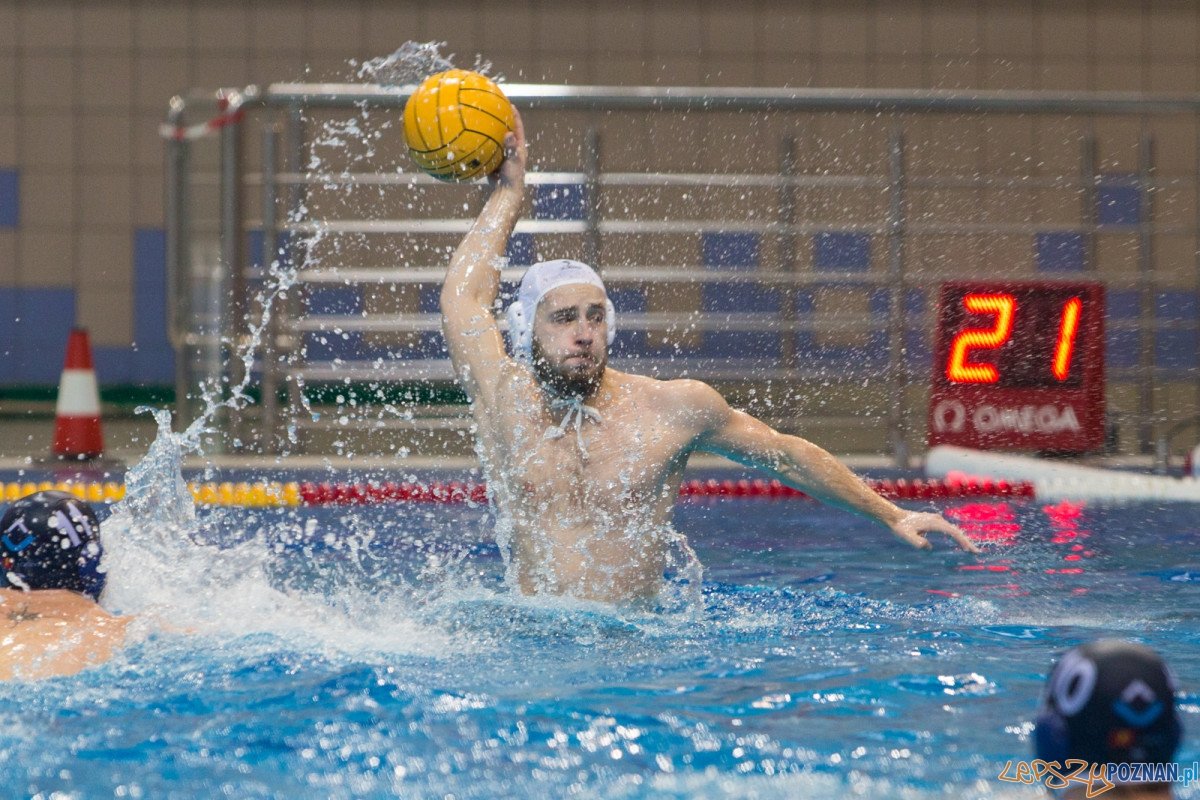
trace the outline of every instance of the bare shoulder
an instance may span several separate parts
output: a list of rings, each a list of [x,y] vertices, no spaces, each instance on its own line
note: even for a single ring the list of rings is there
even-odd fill
[[[676,379],[664,381],[656,381],[662,388],[664,398],[670,401],[673,406],[681,410],[699,411],[720,410],[727,407],[727,403],[717,390],[708,384],[696,379]]]
[[[14,679],[34,680],[75,674],[86,668],[109,660],[126,641],[126,627],[132,618],[110,614],[89,598],[69,592],[53,590],[39,590],[15,597],[4,596],[0,611],[0,628],[4,629],[0,641],[0,682]]]
[[[8,616],[11,621],[23,622],[41,619],[77,621],[108,627],[123,627],[128,618],[112,614],[89,597],[66,590],[40,590],[32,592],[5,590],[0,595],[0,615]]]
[[[656,407],[681,422],[689,422],[700,428],[707,428],[724,420],[730,412],[727,402],[713,387],[699,380],[689,379],[660,380],[644,376],[629,376],[640,393],[651,399]]]

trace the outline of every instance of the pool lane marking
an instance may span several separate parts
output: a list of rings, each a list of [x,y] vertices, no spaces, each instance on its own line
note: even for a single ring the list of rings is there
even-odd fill
[[[405,502],[460,503],[486,504],[488,500],[485,484],[450,481],[425,483],[198,482],[187,484],[198,505],[242,507],[282,507],[369,504]],[[1027,482],[908,480],[867,481],[875,491],[889,499],[912,500],[943,500],[986,497],[1034,497],[1034,486]],[[809,499],[804,493],[775,481],[751,480],[692,480],[681,483],[679,495],[682,500],[724,497],[768,499]],[[116,503],[125,497],[125,485],[113,482],[43,482],[0,483],[0,501],[9,502],[37,491],[60,490],[90,502]]]

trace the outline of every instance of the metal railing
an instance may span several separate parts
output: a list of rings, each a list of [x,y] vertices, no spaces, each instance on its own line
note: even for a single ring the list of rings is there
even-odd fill
[[[1134,386],[1136,404],[1124,416],[1136,431],[1138,452],[1154,452],[1156,439],[1194,411],[1156,408],[1156,386],[1200,381],[1195,370],[1155,366],[1156,336],[1166,329],[1198,330],[1197,320],[1159,320],[1155,293],[1180,284],[1195,292],[1196,261],[1156,270],[1152,249],[1157,234],[1197,236],[1200,220],[1160,223],[1153,216],[1157,192],[1200,192],[1195,163],[1164,178],[1154,162],[1154,119],[1196,119],[1200,97],[1058,93],[549,86],[507,83],[505,93],[526,113],[590,115],[568,132],[579,141],[577,163],[529,173],[531,188],[576,187],[583,199],[565,218],[525,217],[515,233],[595,263],[616,296],[678,289],[619,316],[622,330],[643,338],[614,355],[614,364],[665,377],[684,375],[715,381],[779,382],[809,388],[868,382],[891,400],[881,413],[896,461],[906,461],[919,405],[929,366],[911,352],[931,328],[930,308],[910,308],[913,291],[925,297],[944,278],[974,276],[971,265],[958,274],[912,256],[913,242],[963,238],[1017,238],[1049,233],[1079,237],[1082,274],[1137,293],[1137,318],[1108,320],[1108,330],[1137,336],[1137,363],[1109,370],[1110,382]],[[259,289],[274,262],[295,265],[297,283],[279,303],[255,363],[263,403],[256,419],[237,413],[218,420],[233,447],[296,452],[304,441],[281,431],[352,424],[374,427],[460,424],[407,412],[385,420],[361,412],[313,415],[304,396],[305,384],[452,382],[448,361],[429,344],[441,325],[434,307],[312,310],[312,296],[329,287],[427,297],[441,284],[450,247],[466,231],[484,196],[478,188],[442,185],[418,173],[383,169],[349,145],[338,162],[337,133],[362,132],[372,114],[385,111],[379,131],[396,118],[407,97],[404,89],[354,84],[276,84],[174,98],[166,121],[169,329],[177,354],[179,415],[194,417],[198,383],[236,384],[241,363],[229,354],[246,340]],[[1075,131],[1076,169],[960,170],[913,164],[915,126],[932,117],[976,123],[1002,118],[1061,118]],[[728,171],[729,162],[677,170],[610,164],[610,143],[639,119],[673,122],[681,134],[711,116],[740,114],[747,132],[730,150],[770,149],[774,172]],[[971,207],[949,216],[913,211],[918,193],[1065,192],[1080,204],[1077,220],[1028,213],[1005,219],[975,219]],[[705,234],[744,236],[770,254],[731,266],[694,257],[640,261],[620,250],[626,241],[675,239],[674,255],[686,255]],[[846,172],[826,168],[870,137],[866,131],[820,142],[818,164],[799,139],[817,121],[847,117],[884,134],[869,166]],[[1136,168],[1110,172],[1098,157],[1096,126],[1114,118],[1139,120]],[[832,234],[866,237],[876,255],[849,266],[808,264],[800,240]],[[1133,275],[1099,271],[1098,236],[1127,236],[1138,254]],[[1113,186],[1132,192],[1137,218],[1106,223],[1097,213],[1097,192]],[[745,334],[744,342],[777,341],[767,355],[739,354],[702,346],[710,337]],[[804,209],[806,196],[818,192],[851,194],[867,213]],[[318,355],[313,341],[331,336],[408,340]],[[659,216],[618,206],[607,197],[625,192],[665,197]],[[866,309],[816,308],[815,296],[830,289],[869,298]],[[752,194],[738,215],[724,213],[721,201],[695,202],[706,191]],[[774,298],[766,307],[740,306],[730,286]],[[702,344],[682,353],[646,342],[679,338]],[[876,424],[850,411],[836,415],[838,424]],[[841,343],[858,335],[864,358],[850,344],[814,345],[825,337]],[[376,203],[344,200],[369,188]],[[707,291],[719,298],[709,309],[695,299]],[[258,150],[249,154],[254,127],[261,131]],[[261,236],[250,254],[247,230]],[[511,283],[521,272],[514,266],[503,277]],[[1028,268],[1015,267],[1012,276],[1030,277]],[[218,147],[200,145],[212,133]]]

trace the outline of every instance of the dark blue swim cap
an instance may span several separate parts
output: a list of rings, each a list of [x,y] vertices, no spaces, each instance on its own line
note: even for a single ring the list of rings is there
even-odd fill
[[[1181,740],[1181,726],[1174,703],[1174,681],[1164,662],[1153,650],[1138,644],[1113,640],[1101,640],[1072,649],[1062,656],[1048,680],[1034,730],[1037,758],[1062,763],[1069,759],[1082,759],[1095,764],[1145,762],[1170,763]]]
[[[64,491],[41,491],[14,501],[0,520],[0,586],[27,590],[50,589],[67,589],[98,599],[104,587],[106,576],[99,570],[102,553],[98,519],[88,504]]]

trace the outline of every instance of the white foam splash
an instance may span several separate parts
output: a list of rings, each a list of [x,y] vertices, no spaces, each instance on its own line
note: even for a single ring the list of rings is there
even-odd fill
[[[454,68],[455,54],[443,55],[442,50],[448,43],[433,41],[423,43],[407,41],[391,54],[366,61],[358,69],[357,76],[360,80],[387,86],[404,86],[418,83],[428,76]],[[486,74],[491,72],[493,65],[477,56],[471,69]]]

